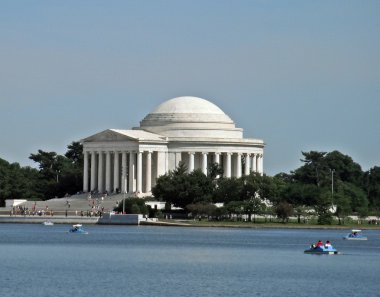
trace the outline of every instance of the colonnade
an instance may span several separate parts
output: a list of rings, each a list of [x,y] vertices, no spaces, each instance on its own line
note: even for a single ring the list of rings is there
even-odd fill
[[[106,192],[150,193],[158,177],[164,174],[169,170],[175,169],[179,161],[185,162],[190,173],[195,169],[201,169],[203,173],[207,175],[207,169],[210,163],[216,163],[222,166],[225,178],[235,177],[239,178],[243,175],[247,175],[251,172],[263,173],[263,155],[259,153],[207,152],[203,152],[193,151],[189,152],[175,153],[160,151],[130,151],[96,150],[84,152],[83,192],[87,192],[91,191]],[[179,154],[179,158],[174,160],[174,164],[169,164],[168,154]]]
[[[243,175],[241,174],[248,175],[252,172],[257,172],[261,174],[263,173],[263,154],[257,153],[239,153],[225,152],[221,153],[217,152],[201,152],[201,164],[200,168],[203,173],[207,175],[207,164],[212,163],[216,163],[223,166],[224,176],[229,178],[231,177],[235,177],[239,178]],[[195,156],[196,152],[188,152],[188,171],[191,172],[195,169]],[[244,172],[242,169],[242,164],[244,161]]]
[[[112,192],[145,193],[151,192],[152,180],[154,183],[158,176],[165,173],[165,170],[161,171],[159,167],[163,152],[143,151],[84,151],[84,157],[83,192],[93,191],[97,191],[102,193],[106,191],[110,193]],[[156,163],[152,166],[152,157]]]

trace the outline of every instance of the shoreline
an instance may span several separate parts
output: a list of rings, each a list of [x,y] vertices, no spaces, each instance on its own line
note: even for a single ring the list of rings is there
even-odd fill
[[[212,222],[198,222],[183,220],[160,220],[155,222],[142,220],[138,225],[145,226],[183,227],[215,228],[226,228],[237,229],[241,228],[260,229],[315,229],[348,230],[352,229],[371,230],[380,230],[380,225],[367,226],[369,225],[362,226],[360,225],[329,225],[299,224],[289,223],[285,224],[281,223],[240,223],[222,222],[218,223]],[[99,217],[61,216],[47,216],[43,217],[29,216],[10,216],[0,215],[0,224],[41,224],[46,221],[51,221],[55,224],[91,224],[93,225],[98,224]]]
[[[346,230],[357,229],[366,230],[380,230],[380,226],[377,225],[372,227],[366,226],[340,225],[313,225],[293,224],[273,223],[245,224],[231,224],[227,222],[218,224],[213,223],[209,223],[199,224],[200,223],[193,224],[189,222],[180,220],[175,222],[162,221],[154,222],[145,222],[143,221],[139,224],[143,225],[158,226],[171,226],[182,227],[219,228],[232,228],[230,229],[238,228],[247,229],[245,228],[256,229],[315,229]]]

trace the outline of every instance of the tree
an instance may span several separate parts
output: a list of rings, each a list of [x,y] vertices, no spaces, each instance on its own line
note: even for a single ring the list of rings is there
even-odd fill
[[[380,167],[376,166],[375,166],[365,173],[364,180],[364,188],[366,189],[370,207],[376,209],[376,210],[380,210]]]
[[[73,142],[67,146],[68,149],[66,153],[65,152],[65,157],[67,158],[80,169],[82,169],[84,160],[83,157],[83,145],[79,142],[75,142],[76,141]]]
[[[362,185],[363,175],[360,165],[354,162],[350,156],[344,155],[338,151],[334,151],[329,153],[325,155],[325,162],[327,167],[335,170],[334,177],[335,179],[350,183],[360,187]],[[325,183],[330,184],[330,179]]]
[[[290,216],[293,215],[294,209],[293,211],[293,207],[290,204],[285,201],[281,201],[275,208],[275,212],[277,216],[277,217],[281,219],[283,223],[287,222]]]
[[[307,184],[299,182],[291,182],[286,185],[283,189],[281,193],[281,197],[289,203],[294,205],[301,206],[305,205],[306,206],[316,205],[317,198],[320,194],[321,190],[317,185],[313,184]]]
[[[263,210],[264,212],[265,205],[260,198],[256,197],[251,197],[249,200],[245,201],[244,208],[245,212],[248,216],[248,220],[251,221],[251,217],[253,213],[253,222],[256,223],[256,215],[260,214]]]
[[[44,199],[49,199],[53,197],[62,197],[67,194],[74,194],[82,190],[83,186],[83,172],[82,174],[83,166],[82,145],[77,142],[72,142],[72,144],[68,145],[68,150],[64,157],[54,152],[46,152],[39,149],[37,154],[31,154],[29,158],[39,164],[39,183]]]
[[[186,206],[186,209],[191,213],[193,217],[199,216],[200,217],[205,216],[210,217],[215,216],[217,212],[216,213],[217,208],[216,206],[212,204],[202,203],[196,203],[194,204],[190,204]]]
[[[212,195],[214,187],[212,179],[205,176],[199,169],[187,174],[187,167],[181,162],[176,169],[158,178],[157,181],[156,186],[152,188],[153,195],[157,198],[179,207],[184,208],[190,204],[199,202],[208,203],[212,201]]]
[[[125,213],[130,214],[141,214],[145,215],[149,213],[148,207],[145,205],[145,201],[144,199],[136,198],[127,198],[120,202],[117,207],[114,208],[114,210],[119,212],[123,212],[123,205],[124,203],[124,207]]]
[[[40,176],[38,170],[34,169],[30,167],[22,167],[17,163],[10,163],[0,158],[0,206],[5,206],[5,200],[10,199],[40,199],[43,197],[40,186],[39,179]]]
[[[349,197],[345,195],[343,191],[339,191],[335,193],[334,194],[334,203],[336,207],[335,215],[337,216],[339,223],[340,224],[344,224],[344,220],[348,215],[352,213],[352,210],[350,201]]]
[[[224,205],[226,210],[229,214],[232,219],[232,217],[234,214],[237,215],[238,218],[241,218],[241,214],[243,213],[244,209],[244,202],[240,201],[231,201]]]
[[[217,180],[217,186],[214,190],[213,195],[213,201],[216,203],[228,203],[232,201],[237,201],[242,200],[241,194],[244,183],[243,179],[231,178],[227,178],[221,177],[221,178]]]
[[[331,209],[332,205],[331,194],[328,190],[322,192],[319,196],[317,200],[317,204],[315,205],[315,209],[317,213],[318,217],[318,224],[331,224],[332,222],[332,216]]]
[[[301,152],[305,159],[300,160],[306,164],[294,171],[293,175],[295,179],[303,183],[313,184],[319,187],[323,178],[323,173],[327,171],[327,167],[324,161],[324,157],[326,156],[326,152],[309,151],[311,152]]]

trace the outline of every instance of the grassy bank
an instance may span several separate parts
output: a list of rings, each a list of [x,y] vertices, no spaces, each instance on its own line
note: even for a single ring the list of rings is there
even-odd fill
[[[180,225],[185,223],[189,226],[198,227],[217,227],[240,228],[287,228],[310,229],[371,229],[380,230],[380,226],[373,224],[357,224],[349,223],[342,225],[337,224],[325,225],[321,225],[313,223],[309,223],[307,224],[303,223],[291,222],[287,223],[275,222],[260,222],[252,223],[254,222],[236,221],[227,221],[189,220],[160,220],[160,222],[167,223],[171,225],[175,224],[177,221]]]

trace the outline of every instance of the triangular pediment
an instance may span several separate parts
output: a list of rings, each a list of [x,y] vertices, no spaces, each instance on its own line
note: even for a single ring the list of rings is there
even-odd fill
[[[108,129],[83,139],[83,142],[104,142],[113,141],[111,142],[118,141],[124,141],[137,140],[122,134],[114,131],[110,129]]]
[[[88,137],[82,140],[82,142],[104,142],[127,141],[155,141],[160,142],[165,141],[165,138],[160,135],[148,132],[141,130],[126,130],[108,129]]]

